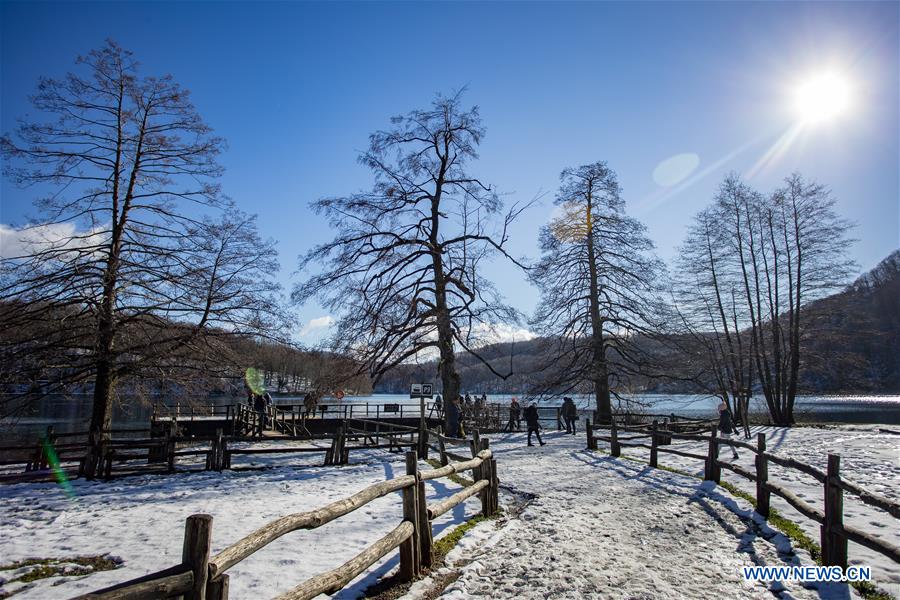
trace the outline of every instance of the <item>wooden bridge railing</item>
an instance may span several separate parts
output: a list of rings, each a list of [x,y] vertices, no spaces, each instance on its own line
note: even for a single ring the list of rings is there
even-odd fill
[[[472,496],[480,495],[482,512],[486,517],[497,513],[499,506],[496,464],[487,440],[482,440],[477,455],[469,460],[451,463],[438,469],[419,471],[417,452],[406,452],[406,475],[372,485],[348,497],[311,511],[284,516],[263,526],[210,558],[212,516],[195,514],[187,519],[182,563],[165,570],[82,596],[73,600],[135,600],[139,598],[183,596],[187,600],[227,600],[229,592],[229,576],[227,571],[283,535],[302,529],[315,529],[352,512],[379,498],[396,491],[402,491],[403,521],[391,531],[341,566],[308,579],[280,596],[277,600],[306,600],[323,593],[334,594],[374,563],[398,547],[400,551],[400,581],[411,581],[433,563],[431,521]],[[464,471],[472,471],[475,483],[438,502],[427,505],[424,481],[450,476]]]
[[[717,437],[717,430],[713,427],[708,435],[689,434],[660,431],[656,422],[652,423],[649,430],[618,426],[613,422],[607,435],[599,435],[589,419],[585,422],[588,449],[596,450],[598,439],[610,443],[610,454],[615,457],[621,456],[621,448],[644,448],[650,450],[650,467],[657,467],[659,451],[704,461],[704,479],[720,483],[722,467],[756,483],[756,512],[765,519],[769,517],[771,493],[779,496],[799,512],[821,525],[822,564],[847,569],[848,539],[900,563],[900,546],[887,542],[861,530],[843,523],[843,491],[850,493],[863,503],[885,511],[893,517],[900,519],[900,503],[842,478],[840,472],[840,455],[828,454],[827,472],[800,461],[767,452],[765,433],[757,433],[757,444]],[[787,489],[769,481],[768,465],[771,462],[803,473],[823,484],[824,496],[823,511],[809,504]],[[733,463],[719,460],[718,451],[721,444],[747,449],[755,454],[755,470],[751,471]],[[706,455],[664,447],[661,443],[670,438],[702,442],[707,445]],[[650,444],[634,441],[650,437]],[[620,430],[632,435],[624,437],[619,435]]]

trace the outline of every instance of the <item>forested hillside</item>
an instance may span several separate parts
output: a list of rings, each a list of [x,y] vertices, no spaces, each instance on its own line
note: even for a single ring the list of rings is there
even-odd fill
[[[804,361],[801,367],[801,393],[900,393],[900,250],[897,250],[841,292],[812,303],[804,309],[815,322],[816,334],[802,337]],[[546,340],[533,339],[519,342],[495,344],[482,350],[482,354],[498,372],[513,374],[505,381],[495,376],[478,359],[462,354],[458,361],[464,391],[483,393],[507,392],[524,393],[539,380],[541,365],[547,362],[544,349]],[[631,390],[644,392],[689,393],[702,391],[699,386],[689,381],[693,375],[686,366],[679,373],[677,350],[665,348],[664,339],[654,345],[654,354],[674,369],[668,378],[631,376],[628,382]],[[414,365],[403,365],[385,376],[375,387],[376,392],[404,393],[411,381],[433,381],[437,366],[433,361]],[[634,343],[647,347],[651,342],[643,338]]]

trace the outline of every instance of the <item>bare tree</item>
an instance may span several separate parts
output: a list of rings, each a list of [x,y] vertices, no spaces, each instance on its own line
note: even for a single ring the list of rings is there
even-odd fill
[[[688,277],[697,279],[696,295],[681,294],[682,313],[692,312],[697,329],[713,336],[717,358],[721,363],[733,398],[747,400],[755,383],[762,389],[772,421],[788,426],[794,422],[793,409],[802,364],[801,349],[804,337],[814,333],[802,310],[805,305],[843,286],[854,265],[845,255],[851,240],[846,236],[853,226],[834,212],[835,201],[824,186],[806,181],[797,173],[787,178],[783,187],[767,198],[731,174],[722,183],[712,206],[701,214],[682,251],[682,265],[692,264]],[[730,312],[731,330],[727,331],[724,325],[727,308]],[[708,300],[710,305],[705,321],[701,317]],[[744,364],[745,356],[752,356],[752,364]]]
[[[308,252],[300,261],[300,269],[322,268],[295,287],[292,298],[299,303],[318,296],[327,308],[340,316],[332,342],[335,350],[359,361],[377,381],[389,369],[430,352],[439,356],[438,371],[446,398],[459,395],[460,383],[455,360],[456,345],[476,356],[479,340],[494,324],[518,321],[516,312],[504,303],[495,288],[479,274],[482,261],[495,254],[514,261],[505,250],[509,226],[524,207],[515,205],[506,213],[496,191],[468,171],[484,132],[477,107],[466,110],[461,106],[461,92],[449,97],[438,96],[429,109],[417,110],[392,119],[393,128],[371,134],[369,149],[358,159],[376,175],[373,190],[342,197],[323,198],[312,205],[327,216],[338,237]]]
[[[732,412],[740,416],[746,435],[749,431],[748,407],[753,385],[753,347],[742,330],[746,321],[746,308],[736,281],[731,275],[727,260],[721,256],[721,249],[728,241],[727,234],[720,225],[719,215],[709,207],[697,215],[681,248],[673,283],[674,318],[670,319],[671,339],[680,350],[682,358],[696,356],[695,360],[688,360],[692,381],[723,400]]]
[[[588,382],[593,387],[598,421],[609,422],[611,417],[610,360],[616,360],[615,377],[620,379],[639,370],[643,361],[638,346],[627,342],[635,334],[652,332],[658,309],[657,281],[662,265],[651,255],[653,246],[640,222],[627,215],[616,175],[604,161],[562,171],[556,202],[561,212],[540,231],[541,258],[530,272],[531,281],[541,290],[541,299],[533,320],[534,327],[556,346],[550,354],[555,358],[543,369],[547,375],[540,389],[564,394]]]
[[[92,382],[94,398],[90,430],[98,435],[108,430],[118,382],[150,377],[163,380],[179,371],[205,375],[228,353],[227,337],[268,333],[280,322],[277,286],[271,276],[278,270],[274,245],[258,236],[254,218],[243,214],[221,195],[216,180],[223,171],[215,160],[225,145],[204,123],[184,90],[169,77],[141,77],[131,53],[111,42],[76,61],[81,69],[60,79],[41,79],[32,102],[46,121],[22,122],[15,135],[5,135],[0,142],[7,177],[42,194],[35,202],[43,217],[18,232],[23,239],[18,252],[3,259],[0,296],[8,300],[0,317],[0,329],[16,328],[22,334],[3,337],[3,358],[48,379],[44,388],[56,389],[78,382]]]

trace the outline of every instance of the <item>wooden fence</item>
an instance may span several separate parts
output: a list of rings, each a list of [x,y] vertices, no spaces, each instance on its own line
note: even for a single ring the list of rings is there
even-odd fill
[[[182,564],[79,597],[75,600],[128,600],[180,596],[188,600],[226,600],[229,593],[229,576],[227,571],[273,541],[288,533],[302,529],[315,529],[352,512],[379,498],[396,491],[402,491],[403,520],[397,527],[341,566],[308,579],[280,596],[277,600],[302,600],[312,598],[322,593],[334,594],[377,561],[399,547],[400,561],[399,579],[410,582],[433,563],[432,521],[467,499],[479,494],[482,514],[489,516],[499,511],[497,467],[487,440],[481,440],[478,451],[473,457],[431,470],[418,470],[418,454],[413,450],[406,453],[406,474],[368,487],[348,497],[311,511],[284,516],[263,526],[210,558],[213,516],[192,514],[186,521]],[[427,504],[424,481],[442,478],[464,471],[472,471],[475,483],[442,500]]]
[[[708,435],[687,434],[660,430],[656,422],[651,423],[649,430],[643,428],[619,427],[613,420],[608,435],[598,435],[589,419],[585,422],[588,449],[597,450],[597,440],[609,442],[611,456],[620,457],[622,448],[644,448],[650,451],[650,467],[657,467],[660,452],[704,461],[704,479],[719,483],[723,468],[756,483],[756,512],[765,519],[769,517],[771,493],[779,496],[799,512],[822,525],[820,539],[823,565],[847,568],[848,539],[900,563],[900,546],[887,542],[849,525],[843,524],[843,493],[847,491],[863,503],[885,511],[895,518],[900,519],[900,503],[881,495],[869,491],[840,477],[840,455],[828,454],[827,472],[799,461],[767,452],[765,433],[758,433],[756,444],[718,437],[716,428],[712,428]],[[769,481],[768,466],[770,462],[811,476],[824,486],[824,505],[822,510],[812,506],[787,489]],[[718,453],[721,444],[747,449],[755,454],[755,470],[751,471],[733,463],[719,460]],[[702,454],[665,447],[667,440],[676,439],[704,442],[707,446],[707,454]],[[634,441],[649,438],[650,444]],[[630,435],[620,436],[620,431]]]

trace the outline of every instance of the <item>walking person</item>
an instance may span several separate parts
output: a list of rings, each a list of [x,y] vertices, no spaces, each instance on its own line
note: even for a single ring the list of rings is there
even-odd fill
[[[538,411],[535,403],[532,402],[525,410],[524,414],[528,430],[527,434],[528,440],[527,446],[533,446],[531,438],[533,432],[536,436],[538,441],[541,446],[545,445],[540,436],[540,427]]]
[[[515,431],[519,431],[520,427],[521,411],[521,407],[516,397],[513,397],[510,402],[509,411],[509,419],[507,427],[508,431],[512,432],[515,426]]]
[[[562,408],[562,414],[566,427],[566,433],[574,435],[576,434],[577,415],[577,408],[572,398],[565,396]]]
[[[718,426],[719,436],[724,439],[730,439],[734,431],[732,416],[731,412],[728,408],[727,404],[723,401],[718,407],[719,413],[719,421]],[[740,458],[735,447],[725,443],[732,451],[734,460]]]

